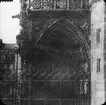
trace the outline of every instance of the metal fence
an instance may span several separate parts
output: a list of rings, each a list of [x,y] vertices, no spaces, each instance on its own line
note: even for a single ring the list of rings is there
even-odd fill
[[[85,72],[82,70],[76,71],[69,67],[64,65],[65,66],[61,65],[58,67],[57,68],[55,64],[51,64],[51,67],[48,63],[47,65],[49,65],[49,68],[43,67],[43,65],[39,65],[39,67],[33,69],[32,67],[31,72],[32,72],[30,75],[30,72],[26,72],[24,76],[22,77],[21,88],[21,92],[23,92],[23,96],[22,94],[20,100],[21,101],[21,105],[91,105],[91,85],[90,78],[90,74],[91,73]],[[31,74],[31,79],[30,77]]]

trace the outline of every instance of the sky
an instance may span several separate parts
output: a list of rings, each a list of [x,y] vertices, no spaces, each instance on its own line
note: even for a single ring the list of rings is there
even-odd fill
[[[18,35],[20,30],[19,21],[19,19],[15,18],[13,20],[12,16],[13,16],[20,13],[20,2],[19,1],[21,0],[13,0],[13,2],[4,2],[0,3],[0,39],[4,40],[3,41],[3,43],[16,43],[16,35]]]

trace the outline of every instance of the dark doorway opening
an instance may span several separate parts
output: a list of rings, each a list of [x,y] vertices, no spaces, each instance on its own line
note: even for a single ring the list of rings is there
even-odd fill
[[[72,25],[69,21],[62,19],[57,22],[50,27],[45,31],[44,32],[37,42],[37,47],[38,51],[35,51],[37,55],[35,59],[32,79],[32,105],[81,105],[90,105],[91,103],[91,94],[90,65],[89,46],[83,36],[77,28]]]

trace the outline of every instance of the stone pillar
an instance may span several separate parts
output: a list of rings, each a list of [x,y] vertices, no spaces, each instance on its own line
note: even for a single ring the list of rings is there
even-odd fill
[[[96,1],[92,3],[91,8],[91,105],[102,105],[104,103],[105,99],[105,87],[104,70],[104,25],[105,27],[104,22],[104,16],[105,16],[104,12],[105,8],[104,9],[105,5],[105,4],[103,0],[95,0]],[[94,0],[92,0],[90,0],[92,1]]]
[[[105,84],[105,102],[106,100],[106,4],[105,4],[104,17],[104,72]]]

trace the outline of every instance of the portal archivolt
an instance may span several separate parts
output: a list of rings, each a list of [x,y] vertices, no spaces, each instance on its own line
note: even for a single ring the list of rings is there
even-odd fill
[[[73,104],[74,105],[79,104],[79,101],[86,105],[90,105],[90,63],[89,65],[90,59],[90,49],[88,44],[86,40],[83,36],[83,35],[78,28],[74,26],[71,22],[63,18],[57,21],[51,25],[46,28],[42,33],[37,41],[36,47],[39,49],[37,53],[36,62],[36,66],[34,70],[33,71],[33,86],[35,86],[34,90],[33,91],[33,97],[36,99],[43,99],[45,104],[46,105],[50,104],[51,105],[53,100],[54,104],[55,105],[65,105],[65,103]]]

